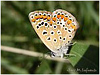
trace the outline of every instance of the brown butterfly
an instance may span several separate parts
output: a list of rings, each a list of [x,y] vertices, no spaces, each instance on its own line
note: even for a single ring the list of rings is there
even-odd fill
[[[57,9],[59,10],[55,10],[52,14],[52,12],[44,11],[34,11],[30,13],[29,14],[29,18],[32,25],[38,35],[43,42],[52,52],[52,56],[57,56],[62,58],[65,53],[65,56],[67,52],[70,45],[71,45],[71,41],[73,38],[76,32],[79,27],[79,26],[74,16],[72,15],[68,12],[64,10],[60,9]]]

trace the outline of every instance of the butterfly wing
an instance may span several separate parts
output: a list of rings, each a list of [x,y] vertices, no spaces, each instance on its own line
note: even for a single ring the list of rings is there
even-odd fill
[[[75,35],[76,31],[79,28],[79,26],[74,16],[70,14],[70,13],[64,10],[59,9],[53,12],[52,15],[56,15],[57,20],[56,21],[57,26],[59,26],[59,28],[58,28],[61,33],[61,35],[58,35],[57,37],[60,37],[61,36],[61,39],[59,38],[58,41],[60,41],[59,43],[61,44],[59,44],[60,45],[60,48],[62,46],[62,47],[66,45],[69,45],[74,36]],[[59,23],[57,23],[58,21]],[[61,40],[61,41],[60,41]],[[58,44],[58,43],[57,44]]]
[[[29,18],[32,25],[32,26],[40,38],[47,47],[52,51],[55,49],[55,45],[54,47],[51,41],[53,39],[51,38],[50,33],[51,33],[53,37],[54,32],[51,31],[51,27],[50,24],[52,24],[51,18],[52,16],[51,17],[51,12],[43,11],[33,11],[35,12],[31,12],[29,15]]]
[[[53,13],[45,11],[35,11],[30,13],[29,16],[30,21],[33,27],[40,38],[47,47],[53,52],[58,52],[58,50],[62,45],[63,47],[66,43],[70,44],[68,42],[72,40],[78,27],[77,21],[76,20],[71,14],[66,11],[59,9],[53,12]],[[69,19],[72,18],[71,20]],[[70,36],[72,37],[69,37]]]

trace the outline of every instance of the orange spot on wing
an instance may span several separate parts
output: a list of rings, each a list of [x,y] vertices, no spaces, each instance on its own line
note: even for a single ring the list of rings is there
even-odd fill
[[[76,26],[75,27],[72,23],[70,26],[76,30],[77,29]]]
[[[37,19],[40,17],[38,16],[33,17],[36,19]]]
[[[52,21],[56,21],[56,17],[51,18],[54,20]]]
[[[64,17],[64,21],[68,20],[68,17]]]
[[[43,18],[43,15],[40,15],[39,18]]]
[[[30,20],[33,22],[34,22],[37,20],[35,19]]]
[[[49,21],[51,17],[47,17],[47,18]]]
[[[73,21],[69,20],[68,19],[67,24],[71,24],[72,22]]]
[[[47,17],[48,16],[43,16],[43,19],[46,19]]]
[[[57,18],[60,18],[60,15],[57,15]]]
[[[64,17],[64,15],[61,15],[61,19],[65,18]]]
[[[50,22],[51,25],[53,23],[51,19]]]

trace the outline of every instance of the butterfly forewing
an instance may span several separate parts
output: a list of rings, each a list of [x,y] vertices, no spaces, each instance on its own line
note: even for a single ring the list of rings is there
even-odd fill
[[[62,42],[60,42],[61,44],[61,46],[65,46],[67,43],[67,45],[70,44],[70,43],[73,38],[78,27],[79,27],[77,22],[74,16],[72,15],[68,12],[64,10],[59,9],[55,11],[54,10],[53,14],[57,14],[57,21],[58,19],[60,24],[58,25],[60,25],[60,29],[62,36],[61,34],[62,38]],[[59,16],[60,14],[60,18]],[[58,35],[58,37],[59,37],[59,36]]]

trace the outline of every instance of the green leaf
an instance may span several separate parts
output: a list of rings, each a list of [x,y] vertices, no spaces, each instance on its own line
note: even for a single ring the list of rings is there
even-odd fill
[[[69,59],[72,65],[77,69],[83,69],[81,68],[85,69],[87,68],[90,69],[95,70],[93,69],[97,70],[94,72],[97,73],[99,72],[99,66],[98,68],[99,64],[99,48],[97,46],[86,44],[88,43],[79,43],[75,44],[73,47],[72,45],[72,50],[71,48],[70,54],[74,54],[77,56],[73,57],[70,57]],[[87,73],[92,73],[90,72],[89,72]],[[81,73],[83,73],[82,71]]]
[[[74,67],[76,63],[77,65],[77,63],[84,54],[86,51],[88,47],[88,45],[81,45],[77,43],[77,44],[74,45],[71,50],[71,54],[75,54],[77,56],[73,57],[69,58],[69,59]]]

